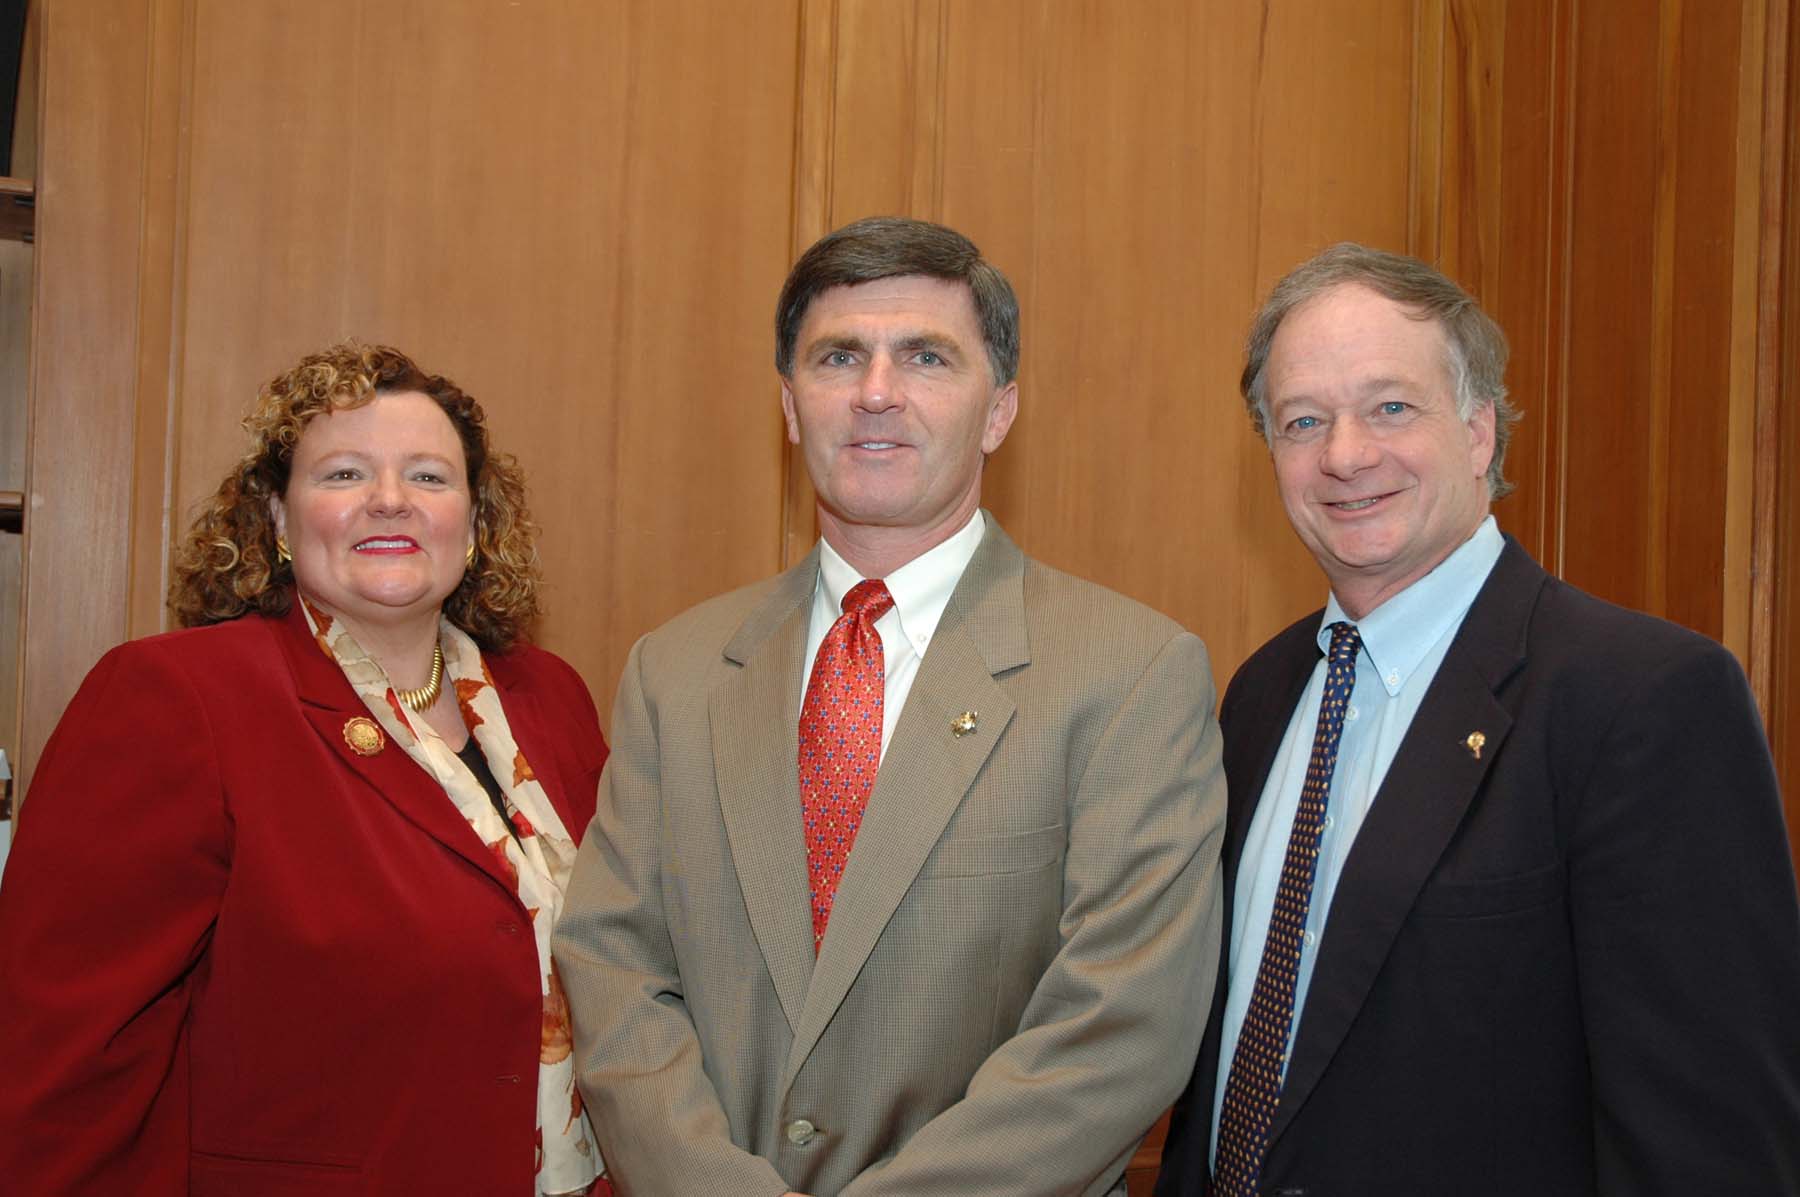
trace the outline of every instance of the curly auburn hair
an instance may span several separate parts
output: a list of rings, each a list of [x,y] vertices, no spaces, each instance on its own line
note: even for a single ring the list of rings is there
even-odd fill
[[[179,625],[187,627],[223,622],[251,613],[284,616],[293,601],[292,565],[278,561],[270,497],[286,495],[294,451],[307,425],[321,413],[360,407],[380,395],[419,392],[432,399],[452,422],[464,450],[474,518],[475,555],[459,586],[442,604],[445,615],[487,651],[503,651],[526,636],[539,611],[536,528],[527,511],[522,473],[512,456],[492,451],[481,405],[445,377],[425,374],[409,357],[393,348],[347,342],[311,355],[264,386],[244,424],[254,446],[201,505],[192,526],[176,548],[168,603]]]

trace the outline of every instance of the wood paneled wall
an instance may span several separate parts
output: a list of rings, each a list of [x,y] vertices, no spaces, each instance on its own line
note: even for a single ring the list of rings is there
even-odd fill
[[[1793,69],[1797,48],[1790,3],[1616,5],[1569,0],[1523,5],[1497,0],[1447,0],[1421,4],[1421,78],[1441,80],[1442,90],[1418,105],[1426,173],[1413,226],[1414,249],[1473,287],[1508,332],[1514,352],[1508,380],[1525,411],[1508,464],[1520,492],[1498,506],[1501,522],[1555,572],[1602,596],[1682,623],[1721,640],[1743,659],[1770,726],[1800,856],[1800,748],[1793,714],[1800,692],[1797,534],[1796,419],[1785,414],[1795,392],[1796,281]]]
[[[800,169],[827,179],[818,218],[800,240],[869,213],[905,211],[966,229],[1013,278],[1025,313],[1021,417],[990,464],[984,497],[1010,531],[1043,560],[1112,585],[1202,630],[1222,681],[1257,643],[1323,598],[1316,569],[1290,532],[1235,388],[1247,316],[1277,276],[1315,248],[1345,236],[1404,247],[1411,166],[1412,8],[1408,3],[1270,6],[1244,4],[1136,3],[1127,22],[1114,4],[1008,2],[895,4],[872,0],[810,7],[809,42],[830,45],[830,132]],[[790,557],[812,542],[811,493],[797,485],[789,493]],[[1365,52],[1339,62],[1351,43]]]
[[[1431,257],[1478,292],[1512,335],[1520,427],[1501,522],[1576,583],[1718,635],[1757,669],[1769,700],[1793,693],[1794,599],[1769,574],[1793,576],[1792,486],[1772,463],[1771,361],[1792,372],[1793,321],[1763,327],[1795,284],[1770,264],[1769,157],[1794,135],[1772,88],[1788,62],[1787,0],[1628,6],[1572,0],[1137,0],[605,0],[60,0],[46,8],[24,679],[27,768],[86,667],[111,643],[160,629],[169,542],[241,448],[236,422],[259,384],[308,350],[347,335],[396,343],[478,395],[531,478],[550,587],[543,641],[578,665],[605,709],[629,642],[691,601],[770,572],[805,551],[815,532],[810,487],[780,436],[770,330],[774,294],[795,251],[838,223],[877,211],[921,214],[966,229],[1014,279],[1026,309],[1022,419],[989,468],[987,500],[1031,552],[1165,609],[1207,637],[1221,683],[1259,641],[1322,599],[1318,573],[1291,533],[1235,391],[1244,325],[1275,277],[1326,242],[1354,238]],[[1752,580],[1756,552],[1778,567]]]
[[[1455,0],[1426,8],[1443,14],[1430,43],[1441,46],[1444,93],[1427,107],[1422,127],[1440,146],[1440,164],[1414,225],[1417,249],[1475,288],[1509,333],[1514,351],[1509,383],[1525,411],[1508,464],[1521,492],[1500,507],[1502,521],[1548,565],[1580,586],[1696,628],[1749,656],[1749,501],[1753,456],[1755,287],[1759,264],[1761,10],[1758,6],[1507,4],[1502,0]]]
[[[1793,116],[1800,33],[1788,1],[1420,0],[620,0],[59,0],[42,8],[41,141],[24,638],[22,764],[27,771],[84,671],[111,644],[161,629],[170,541],[242,447],[236,424],[259,384],[307,351],[347,335],[395,343],[474,392],[531,478],[550,593],[541,640],[579,667],[605,710],[630,641],[686,605],[797,559],[817,534],[809,485],[781,435],[771,347],[772,301],[791,257],[827,229],[868,213],[907,212],[964,228],[1014,279],[1026,312],[1022,418],[988,470],[987,501],[1032,553],[1161,607],[1206,636],[1220,683],[1260,641],[1322,599],[1320,576],[1291,533],[1234,389],[1248,316],[1279,274],[1326,243],[1353,238],[1431,258],[1475,291],[1510,333],[1519,426],[1500,520],[1548,566],[1601,595],[1678,620],[1725,641],[1751,668],[1791,796],[1800,786],[1800,459],[1800,124]]]
[[[29,527],[25,753],[28,766],[85,669],[112,643],[163,628],[169,542],[244,447],[238,423],[259,384],[310,350],[347,336],[394,343],[484,400],[498,444],[526,465],[550,589],[542,639],[580,667],[604,708],[631,639],[697,598],[771,571],[779,563],[784,455],[769,361],[769,310],[790,258],[796,7],[639,3],[179,3],[70,0],[47,9],[44,165],[40,197],[40,310],[32,489],[43,500]]]

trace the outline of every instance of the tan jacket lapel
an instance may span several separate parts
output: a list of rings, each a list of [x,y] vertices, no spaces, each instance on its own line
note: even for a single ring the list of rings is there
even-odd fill
[[[797,722],[810,603],[817,576],[817,551],[778,579],[769,598],[753,612],[723,651],[726,658],[742,667],[712,693],[709,706],[716,778],[725,827],[751,925],[791,1028],[799,1021],[813,969],[810,899],[798,781]]]
[[[1023,598],[1023,555],[989,515],[987,532],[953,595],[917,675],[883,759],[865,816],[845,872],[797,1026],[783,1086],[790,1085],[851,987],[879,938],[1012,716],[1015,705],[993,677],[1029,662]],[[955,737],[951,722],[965,710],[978,713],[976,732]],[[798,806],[797,767],[790,761],[788,785]],[[804,853],[799,868],[804,909]]]

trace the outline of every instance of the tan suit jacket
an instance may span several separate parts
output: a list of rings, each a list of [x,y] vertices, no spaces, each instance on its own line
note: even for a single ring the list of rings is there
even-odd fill
[[[624,670],[612,726],[614,748],[557,936],[557,956],[575,1017],[578,1075],[616,1183],[626,1195],[754,1195],[1103,1194],[1118,1178],[1141,1135],[1181,1089],[1195,1056],[1217,966],[1221,906],[1218,874],[1225,796],[1209,666],[1200,640],[1135,602],[1028,560],[989,516],[987,532],[945,611],[887,748],[818,958],[814,961],[797,776],[797,725],[817,553],[777,578],[701,604],[637,643]],[[955,737],[951,724],[964,710],[978,713],[975,733]]]

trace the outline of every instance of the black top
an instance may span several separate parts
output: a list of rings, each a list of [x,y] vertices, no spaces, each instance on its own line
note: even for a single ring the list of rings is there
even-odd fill
[[[470,771],[486,792],[490,800],[508,831],[516,840],[518,836],[507,811],[505,797],[475,737],[471,734],[456,755]]]

